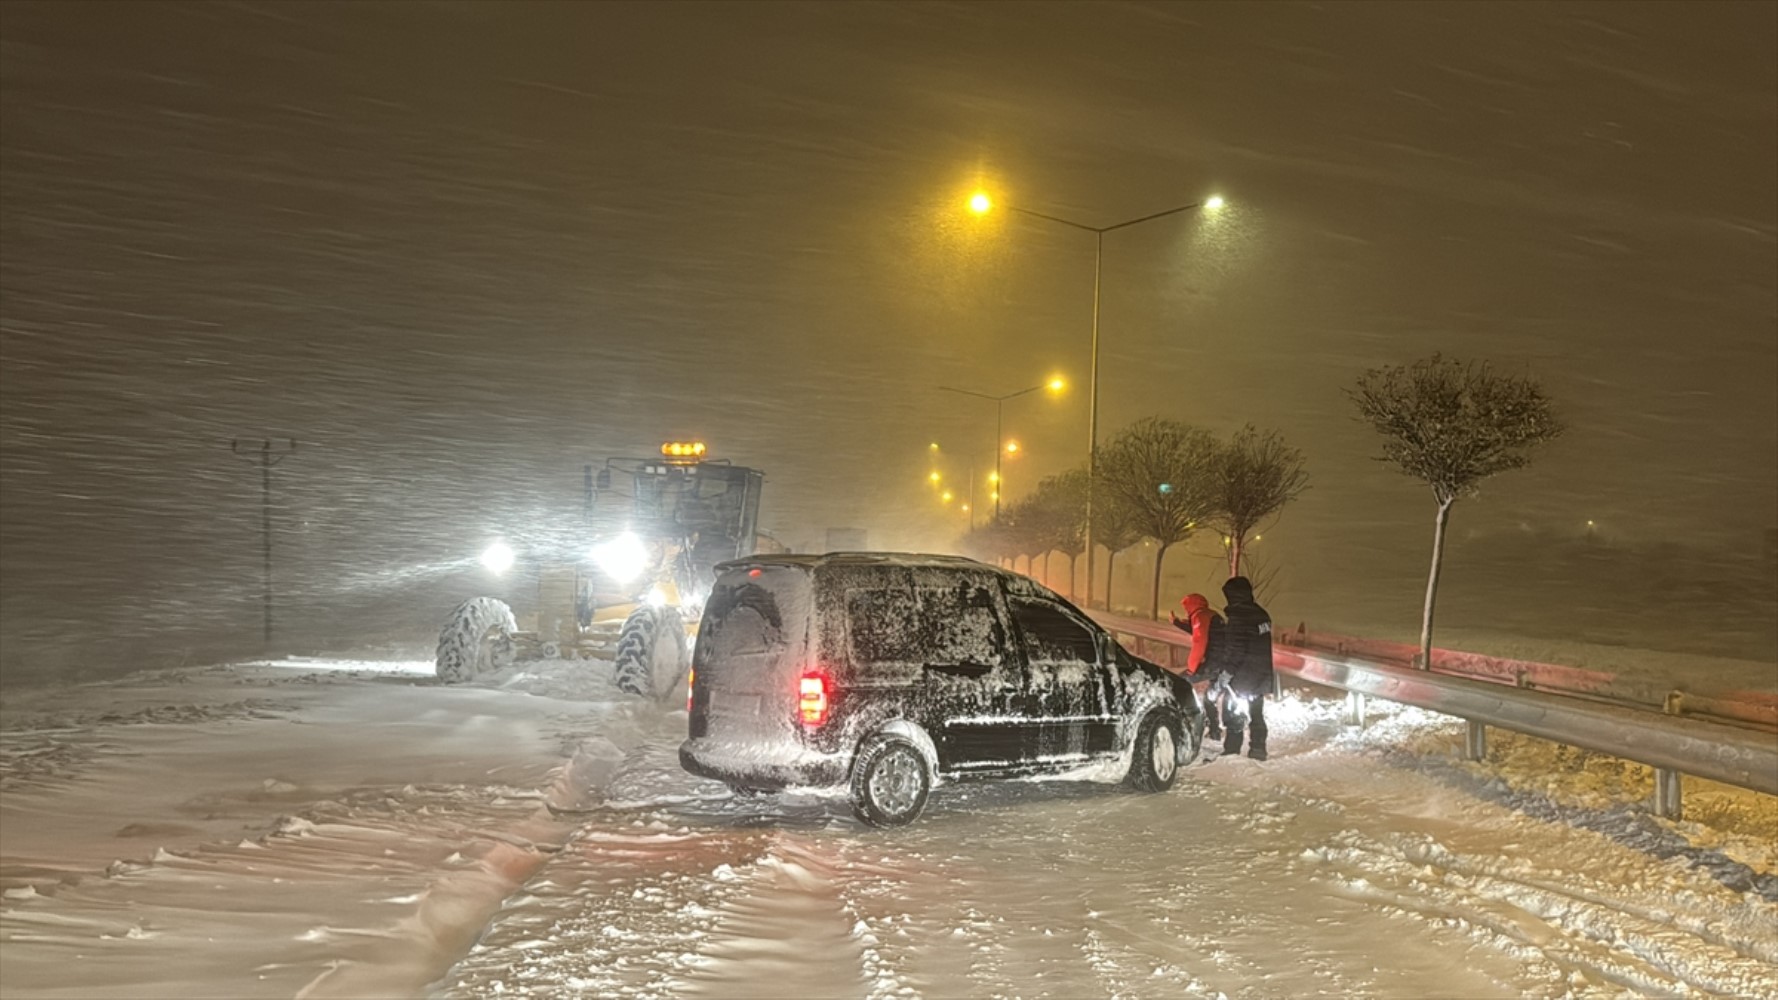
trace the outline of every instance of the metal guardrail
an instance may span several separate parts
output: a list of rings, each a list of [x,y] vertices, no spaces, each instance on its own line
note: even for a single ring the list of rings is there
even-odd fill
[[[1687,774],[1778,796],[1778,733],[1473,679],[1280,643],[1274,645],[1275,670],[1300,681],[1349,692],[1349,720],[1362,725],[1364,697],[1378,697],[1463,718],[1470,724],[1466,750],[1473,760],[1485,753],[1485,727],[1493,726],[1646,764],[1656,769],[1655,809],[1675,819],[1682,813],[1679,774]],[[1161,624],[1096,613],[1092,616],[1138,654],[1154,660],[1152,645],[1169,647],[1163,659],[1175,662],[1190,641],[1184,634]]]

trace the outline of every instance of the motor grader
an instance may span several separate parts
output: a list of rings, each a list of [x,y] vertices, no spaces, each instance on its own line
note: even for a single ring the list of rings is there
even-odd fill
[[[439,638],[436,666],[440,680],[458,683],[527,659],[612,659],[613,682],[628,694],[665,699],[681,686],[690,667],[689,644],[720,562],[783,547],[757,530],[763,472],[710,458],[702,442],[663,443],[658,458],[610,458],[601,466],[585,467],[585,524],[563,559],[562,544],[542,547],[550,551],[524,554],[536,583],[535,604],[517,616],[508,602],[493,596],[472,597],[455,608]],[[500,576],[511,570],[521,555],[499,540],[482,553],[485,567]]]

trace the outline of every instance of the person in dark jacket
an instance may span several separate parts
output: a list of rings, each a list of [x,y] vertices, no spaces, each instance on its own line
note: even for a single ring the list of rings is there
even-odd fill
[[[1224,754],[1239,754],[1244,736],[1248,739],[1248,755],[1255,760],[1266,760],[1266,741],[1268,733],[1263,714],[1264,697],[1273,687],[1272,623],[1268,613],[1256,602],[1251,582],[1243,576],[1234,576],[1223,584],[1226,624],[1209,651],[1211,662],[1206,666],[1228,672],[1231,695],[1223,701]]]

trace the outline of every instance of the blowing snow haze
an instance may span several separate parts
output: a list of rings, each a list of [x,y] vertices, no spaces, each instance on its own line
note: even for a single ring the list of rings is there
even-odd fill
[[[935,386],[1007,393],[1062,372],[1076,390],[1007,404],[1008,431],[1026,447],[1005,469],[1009,497],[1084,459],[1093,239],[1059,227],[969,218],[963,200],[980,183],[1008,203],[1100,225],[1220,194],[1228,207],[1106,237],[1100,435],[1154,413],[1226,431],[1248,422],[1278,428],[1309,456],[1312,487],[1263,541],[1282,570],[1279,620],[1412,630],[1434,512],[1424,489],[1372,460],[1378,447],[1341,392],[1362,370],[1442,351],[1537,376],[1570,432],[1457,512],[1441,620],[1459,626],[1624,634],[1674,591],[1723,610],[1736,655],[1778,658],[1778,603],[1768,571],[1719,575],[1736,558],[1770,564],[1778,485],[1778,8],[1769,3],[1636,5],[390,5],[6,3],[0,29],[0,667],[12,678],[156,664],[257,645],[260,472],[229,453],[230,438],[294,437],[300,450],[276,470],[280,624],[293,643],[429,632],[478,583],[473,555],[493,537],[552,531],[577,516],[583,465],[689,438],[769,475],[761,525],[797,549],[820,547],[826,527],[865,527],[876,547],[950,549],[967,524],[927,489],[928,442],[942,442],[953,477],[992,463],[992,407]],[[1532,559],[1583,536],[1623,557],[1603,579]],[[1207,551],[1178,556],[1178,586],[1208,573]],[[1348,623],[1356,593],[1400,618]]]

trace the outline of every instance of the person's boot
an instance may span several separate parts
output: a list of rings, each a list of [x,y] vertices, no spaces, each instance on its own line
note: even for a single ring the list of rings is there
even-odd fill
[[[1249,747],[1248,756],[1252,759],[1258,761],[1263,761],[1267,759],[1267,752],[1264,744],[1256,744]]]

